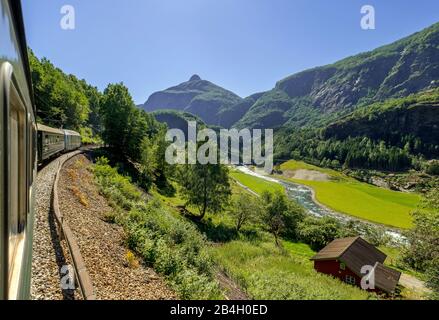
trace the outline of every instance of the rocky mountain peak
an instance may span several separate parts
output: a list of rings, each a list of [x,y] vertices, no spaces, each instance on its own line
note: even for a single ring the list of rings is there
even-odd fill
[[[202,80],[200,76],[196,74],[194,74],[190,79],[189,81],[191,82],[194,81],[198,81]]]

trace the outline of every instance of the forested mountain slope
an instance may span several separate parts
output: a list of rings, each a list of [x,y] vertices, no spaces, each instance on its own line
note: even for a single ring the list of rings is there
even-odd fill
[[[259,99],[255,103],[246,114],[235,126],[239,127],[266,128],[277,128],[281,126],[299,127],[328,122],[335,119],[340,115],[346,115],[359,107],[390,98],[404,97],[414,93],[439,86],[439,23],[420,32],[389,45],[345,59],[333,64],[304,71],[289,77],[278,82],[273,90],[266,93]]]
[[[354,168],[363,168],[394,171],[399,171],[411,168],[421,169],[428,159],[439,158],[439,88],[437,88],[408,96],[404,98],[392,99],[359,108],[354,112],[322,128],[284,129],[277,131],[275,143],[276,156],[278,160],[291,158],[305,160],[321,166],[337,168],[341,167]]]

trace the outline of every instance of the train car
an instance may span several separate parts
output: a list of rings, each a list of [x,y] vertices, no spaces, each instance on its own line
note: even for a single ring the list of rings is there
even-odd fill
[[[70,130],[64,130],[65,150],[67,152],[75,150],[81,147],[82,143],[82,139],[80,134],[77,132]]]
[[[55,156],[56,155],[61,153],[65,151],[66,145],[65,139],[65,135],[63,130],[52,128],[38,123],[38,158],[40,162],[44,161]]]
[[[20,0],[0,0],[0,149],[0,299],[27,299],[30,295],[32,254],[34,195],[34,183],[36,179],[37,161],[37,142],[36,112],[33,98],[27,50]]]

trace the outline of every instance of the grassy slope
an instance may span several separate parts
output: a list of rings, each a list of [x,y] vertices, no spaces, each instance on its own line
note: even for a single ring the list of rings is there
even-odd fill
[[[234,230],[233,218],[226,212],[215,215],[208,214],[207,218],[210,222],[199,230],[205,233],[208,239],[217,243],[209,249],[218,266],[237,282],[253,299],[332,299],[336,300],[353,299],[364,300],[371,296],[357,288],[349,286],[337,280],[314,271],[312,264],[309,260],[315,253],[308,245],[300,243],[284,242],[285,251],[283,252],[275,246],[272,237],[264,232],[256,225],[245,227],[243,232],[247,231],[252,234],[256,234],[251,240],[242,234],[238,235]],[[235,171],[229,173],[235,179],[260,194],[265,190],[284,189],[281,185],[270,182]],[[182,201],[178,193],[174,197],[158,196],[169,206],[181,205]],[[232,183],[232,190],[234,195],[246,191],[235,183]],[[195,208],[189,208],[192,212],[196,213]]]
[[[357,288],[349,286],[337,280],[314,271],[312,264],[309,260],[315,253],[308,245],[300,243],[284,242],[284,252],[275,247],[273,238],[261,230],[258,225],[246,226],[241,235],[234,232],[234,221],[227,211],[217,215],[208,214],[206,218],[209,222],[199,227],[201,232],[205,233],[208,239],[217,243],[209,248],[210,255],[214,258],[218,266],[237,282],[253,299],[332,299],[336,300],[347,299],[357,299],[362,300],[367,299],[371,296]],[[252,189],[260,193],[265,190],[282,189],[281,185],[234,171],[230,175]],[[178,193],[172,197],[155,194],[170,208],[183,203]],[[246,191],[235,183],[232,183],[232,190],[234,195]],[[253,234],[252,241],[243,234]],[[195,208],[187,208],[195,213]],[[178,214],[175,210],[174,214]]]
[[[319,300],[362,300],[370,298],[369,294],[355,287],[347,285],[336,279],[316,272],[313,268],[312,263],[309,259],[314,253],[307,245],[287,242],[284,243],[285,252],[275,246],[271,238],[257,242],[243,241],[233,241],[220,246],[211,247],[211,252],[215,259],[224,269],[230,275],[243,287],[252,298],[259,299],[304,300],[312,299]]]
[[[333,179],[330,181],[308,181],[292,179],[286,179],[298,183],[303,184],[313,188],[316,193],[316,197],[319,202],[336,211],[364,219],[382,224],[400,228],[407,229],[412,226],[412,219],[410,214],[417,206],[421,199],[419,195],[392,191],[367,184],[359,182],[336,171],[328,169],[324,169],[298,161],[289,161],[281,166],[281,170],[291,170],[304,169],[320,171],[329,175]]]

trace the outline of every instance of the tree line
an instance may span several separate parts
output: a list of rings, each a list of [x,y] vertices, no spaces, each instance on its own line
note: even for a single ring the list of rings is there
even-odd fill
[[[349,137],[343,140],[339,140],[332,138],[328,139],[324,139],[320,137],[317,130],[303,129],[305,130],[298,130],[288,133],[284,132],[280,132],[275,139],[275,161],[281,161],[289,159],[303,160],[319,166],[338,169],[344,168],[359,169],[371,169],[394,172],[407,170],[411,168],[421,170],[426,163],[426,158],[423,153],[423,145],[419,138],[411,136],[404,136],[400,138],[400,143],[394,144],[384,140],[374,140],[368,137]]]
[[[31,71],[31,79],[33,84],[34,94],[37,111],[37,120],[41,123],[57,128],[62,128],[80,131],[85,135],[97,135],[101,130],[100,103],[102,95],[97,88],[90,85],[84,80],[79,80],[75,75],[67,75],[63,71],[56,67],[46,58],[38,59],[33,52],[29,49],[29,59]]]

